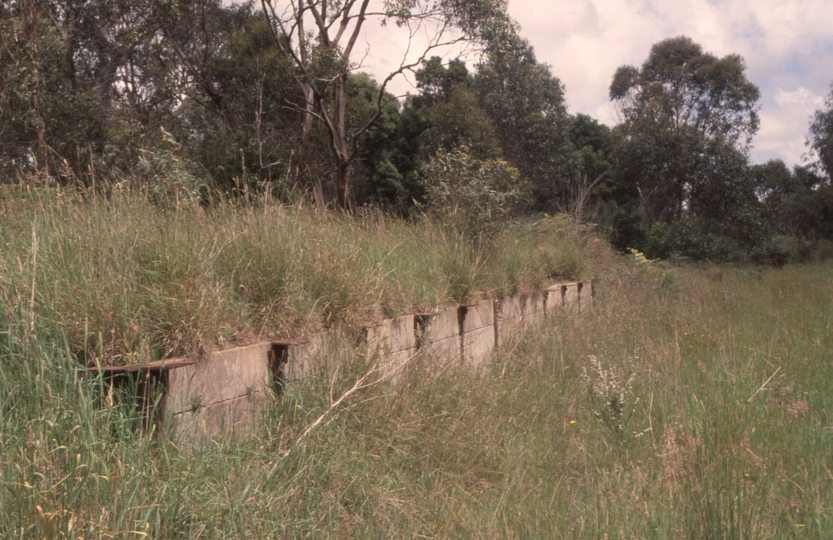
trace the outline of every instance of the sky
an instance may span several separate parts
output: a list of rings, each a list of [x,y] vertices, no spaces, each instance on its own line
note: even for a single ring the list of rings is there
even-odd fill
[[[585,113],[609,125],[617,124],[615,111],[608,97],[609,84],[617,67],[628,64],[639,67],[647,59],[652,44],[667,38],[686,35],[716,57],[739,53],[745,60],[747,78],[761,89],[760,111],[761,125],[751,151],[752,161],[758,163],[780,158],[789,166],[806,163],[805,141],[811,116],[830,94],[833,77],[833,0],[509,0],[509,14],[521,25],[520,33],[534,46],[539,62],[548,64],[565,87],[567,105],[571,113]],[[364,37],[368,55],[361,61],[380,81],[400,61],[407,42],[407,33],[390,25],[383,29],[368,23]],[[416,92],[405,80],[398,80],[390,87],[397,93]],[[457,52],[447,52],[447,57],[453,58]]]

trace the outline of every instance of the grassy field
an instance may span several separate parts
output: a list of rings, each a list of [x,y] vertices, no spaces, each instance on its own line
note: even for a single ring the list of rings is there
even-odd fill
[[[175,209],[159,209],[140,196],[116,193],[108,198],[70,191],[27,191],[0,185],[0,305],[14,306],[17,319],[50,323],[64,334],[71,350],[85,361],[124,364],[191,354],[272,337],[296,337],[325,328],[357,324],[412,311],[427,311],[445,303],[466,301],[485,291],[512,292],[540,287],[554,279],[592,276],[594,260],[606,254],[601,245],[562,218],[544,218],[535,223],[519,224],[490,240],[477,240],[428,220],[409,222],[369,210],[357,217],[281,205],[269,200],[219,203],[209,208],[185,205]]]
[[[416,357],[396,385],[380,384],[356,393],[299,443],[297,438],[355,382],[371,360],[358,351],[344,350],[338,371],[290,385],[269,413],[269,420],[253,441],[220,443],[195,452],[178,447],[163,429],[152,436],[134,430],[138,420],[129,406],[96,402],[100,380],[78,381],[63,325],[45,318],[29,328],[28,296],[0,333],[1,452],[0,535],[4,538],[549,538],[689,538],[694,539],[831,538],[833,524],[833,265],[762,269],[670,269],[633,261],[601,267],[594,311],[575,317],[555,317],[501,348],[485,371]]]

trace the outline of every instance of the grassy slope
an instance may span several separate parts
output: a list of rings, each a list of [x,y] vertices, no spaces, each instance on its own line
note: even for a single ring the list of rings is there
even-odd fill
[[[2,471],[0,537],[36,537],[72,527],[73,537],[140,537],[139,531],[155,538],[325,537],[554,538],[827,538],[833,527],[833,367],[833,268],[829,265],[766,270],[666,271],[645,264],[608,268],[592,315],[556,318],[530,332],[525,341],[508,343],[485,372],[417,359],[397,387],[378,385],[357,394],[324,425],[295,447],[294,440],[363,372],[366,361],[359,352],[345,351],[341,370],[291,386],[271,411],[271,421],[254,443],[225,443],[196,454],[183,452],[163,434],[154,441],[131,430],[137,419],[124,406],[94,407],[95,380],[79,386],[61,341],[49,339],[43,327],[38,341],[28,340],[26,324],[0,336]],[[620,424],[607,428],[595,415],[618,407],[591,398],[581,379],[593,354],[605,369],[636,374]]]
[[[509,291],[539,287],[555,277],[579,277],[593,271],[585,249],[587,241],[563,220],[543,220],[535,226],[517,226],[490,242],[477,243],[430,222],[411,223],[374,214],[353,218],[263,202],[252,206],[182,207],[175,211],[161,210],[134,196],[87,200],[70,192],[24,192],[7,189],[0,197],[0,304],[16,309],[15,318],[52,322],[64,332],[72,350],[89,360],[96,356],[105,363],[128,363],[201,352],[206,349],[268,337],[290,337],[332,326],[352,325],[413,310],[429,310],[441,304],[466,300],[482,291]]]

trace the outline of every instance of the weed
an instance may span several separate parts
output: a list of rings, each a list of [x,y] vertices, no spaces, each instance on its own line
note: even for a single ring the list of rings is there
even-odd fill
[[[628,426],[639,402],[639,398],[633,395],[633,386],[636,376],[636,372],[632,370],[628,372],[612,363],[605,365],[594,355],[589,355],[588,360],[588,366],[582,365],[580,378],[582,383],[589,393],[592,404],[593,415],[602,423],[612,436],[617,445],[621,446],[646,434],[650,429],[643,430],[637,433],[631,432]]]

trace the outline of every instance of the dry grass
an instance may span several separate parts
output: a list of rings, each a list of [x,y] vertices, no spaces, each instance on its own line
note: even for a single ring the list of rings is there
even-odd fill
[[[243,206],[228,202],[209,208],[182,204],[175,210],[156,208],[143,197],[116,193],[108,199],[61,191],[22,191],[6,187],[0,194],[0,303],[17,311],[9,317],[52,323],[64,333],[72,351],[87,362],[96,358],[105,363],[128,363],[188,354],[269,337],[291,337],[325,328],[359,324],[383,317],[469,299],[485,291],[511,291],[539,287],[555,277],[577,277],[591,274],[595,258],[608,256],[604,250],[586,251],[593,238],[561,219],[544,219],[536,224],[516,225],[492,240],[481,242],[429,221],[408,222],[373,212],[355,218],[262,200]]]
[[[724,268],[709,272],[621,264],[606,268],[593,313],[551,319],[519,341],[507,343],[484,371],[417,357],[396,385],[377,385],[355,393],[294,448],[298,437],[365,373],[370,359],[344,348],[332,363],[340,368],[288,386],[256,441],[224,442],[195,453],[182,452],[164,433],[154,439],[130,428],[137,420],[128,407],[96,405],[96,380],[79,385],[63,342],[49,338],[49,325],[39,326],[37,342],[27,338],[25,319],[0,335],[2,478],[0,536],[37,537],[47,533],[86,538],[132,537],[177,538],[415,538],[826,538],[833,529],[833,410],[831,350],[833,346],[833,281],[830,265],[759,271]],[[638,403],[632,416],[620,419],[626,432],[652,431],[621,446],[594,414],[595,401],[579,381],[589,355],[634,377],[628,392]]]

